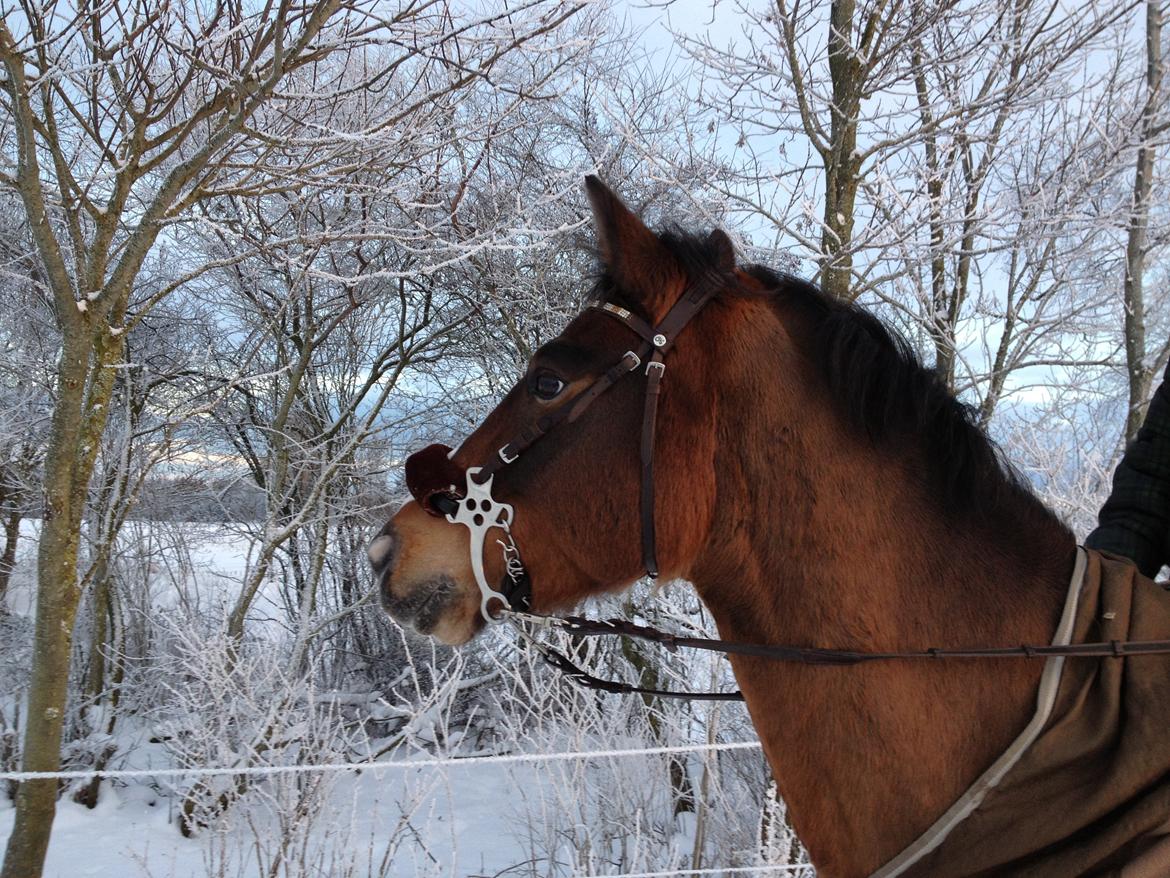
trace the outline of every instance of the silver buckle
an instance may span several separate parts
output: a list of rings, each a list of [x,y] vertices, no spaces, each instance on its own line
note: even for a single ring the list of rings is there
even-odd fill
[[[518,457],[518,453],[514,454],[510,456],[506,453],[507,445],[500,447],[497,453],[499,457],[505,464],[509,464],[515,461]]]
[[[541,614],[537,614],[509,609],[505,611],[506,615],[511,619],[526,622],[535,626],[548,628],[559,627],[560,618]]]
[[[627,358],[632,358],[633,362],[628,371],[633,371],[641,365],[641,360],[636,353],[629,349],[623,356],[623,361]]]
[[[600,307],[624,320],[628,319],[631,315],[630,311],[626,309],[608,302],[601,304]]]
[[[650,375],[651,369],[658,368],[658,376],[660,380],[664,374],[665,368],[665,363],[660,361],[650,361],[647,365],[645,374]]]

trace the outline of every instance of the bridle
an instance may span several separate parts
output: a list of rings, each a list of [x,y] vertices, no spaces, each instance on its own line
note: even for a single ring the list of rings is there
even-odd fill
[[[640,507],[642,561],[647,577],[656,578],[659,573],[656,550],[654,496],[654,450],[658,404],[666,357],[682,330],[731,279],[726,273],[710,270],[691,282],[657,327],[625,308],[608,302],[589,307],[619,321],[639,337],[642,344],[626,353],[578,395],[530,424],[497,450],[496,456],[480,467],[469,467],[464,474],[465,485],[461,495],[454,483],[439,485],[420,476],[418,464],[424,455],[444,452],[449,461],[454,452],[436,444],[407,459],[407,486],[426,512],[467,527],[472,569],[481,594],[480,613],[489,624],[507,618],[560,629],[576,636],[617,636],[659,643],[672,651],[681,647],[814,665],[852,665],[887,660],[1080,657],[1123,657],[1170,654],[1170,641],[1114,641],[1064,645],[1022,646],[882,652],[755,644],[676,635],[623,620],[544,616],[529,612],[532,585],[510,530],[515,516],[513,507],[492,497],[493,477],[561,423],[574,423],[606,390],[645,364],[646,383],[640,445],[641,473]],[[536,640],[518,625],[521,635],[553,665],[580,685],[601,691],[700,700],[744,700],[740,692],[691,692],[646,688],[592,676],[554,649]],[[506,574],[499,590],[488,585],[483,566],[484,543],[490,530],[499,528],[505,536],[497,541],[504,553]],[[490,608],[493,602],[501,604],[494,614]]]
[[[454,484],[438,488],[419,473],[420,455],[407,460],[407,486],[427,513],[444,516],[448,522],[468,527],[471,566],[481,595],[480,613],[489,624],[508,614],[526,613],[531,599],[531,582],[511,534],[514,517],[513,507],[492,497],[493,477],[556,427],[574,422],[603,394],[624,377],[644,366],[646,381],[640,443],[641,478],[640,503],[642,565],[648,578],[656,578],[659,573],[656,546],[654,491],[654,452],[658,404],[665,367],[665,358],[681,332],[730,279],[728,274],[711,269],[692,281],[656,327],[629,310],[606,301],[589,309],[605,314],[632,330],[641,340],[636,349],[630,349],[577,396],[528,425],[498,449],[495,456],[482,466],[467,468],[461,495]],[[500,589],[490,587],[483,568],[483,553],[488,531],[499,528],[505,536],[497,540],[505,555],[506,574]],[[419,454],[431,453],[431,458],[441,446],[432,446]],[[497,601],[501,607],[493,614],[492,603]]]

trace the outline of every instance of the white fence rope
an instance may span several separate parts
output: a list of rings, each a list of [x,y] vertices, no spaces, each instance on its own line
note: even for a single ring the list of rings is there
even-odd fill
[[[763,874],[794,873],[811,870],[811,863],[791,865],[766,865],[742,867],[728,867],[695,869],[681,868],[663,871],[628,873],[615,873],[588,875],[582,878],[675,878],[695,876],[743,874]]]
[[[59,771],[55,772],[0,772],[0,781],[21,781],[45,779],[88,779],[96,777],[107,779],[214,776],[248,776],[321,772],[406,770],[410,769],[572,761],[576,759],[619,758],[643,755],[667,755],[697,752],[717,752],[755,750],[760,749],[760,743],[755,741],[587,751],[568,751],[556,753],[517,754],[416,760],[410,761],[332,763],[280,766],[222,767],[199,767],[160,769]],[[647,872],[589,875],[582,878],[676,878],[681,875],[698,876],[797,873],[811,868],[807,864],[672,870]]]
[[[273,766],[206,767],[118,770],[79,770],[48,772],[0,772],[0,781],[21,781],[59,779],[119,779],[210,776],[257,776],[327,772],[404,770],[438,767],[468,767],[482,765],[569,761],[578,759],[617,758],[640,755],[664,755],[706,751],[715,752],[759,749],[761,745],[756,741],[588,751],[569,751],[557,753],[516,754],[378,762],[333,763]]]

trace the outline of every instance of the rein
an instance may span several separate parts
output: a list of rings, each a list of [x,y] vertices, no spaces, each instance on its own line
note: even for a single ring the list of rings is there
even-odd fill
[[[725,654],[734,654],[807,665],[844,666],[880,661],[935,659],[982,659],[1067,657],[1072,658],[1123,658],[1137,656],[1170,654],[1170,640],[1093,642],[1080,644],[973,648],[931,648],[915,651],[871,652],[817,647],[775,646],[679,635],[620,619],[595,620],[576,616],[558,617],[506,610],[509,617],[544,627],[557,628],[569,634],[583,637],[612,636],[638,639],[662,645],[672,652],[682,647]],[[523,637],[537,648],[548,662],[576,683],[586,688],[618,694],[640,694],[691,700],[744,700],[741,692],[699,692],[651,689],[591,676],[561,653],[537,641],[517,625]]]

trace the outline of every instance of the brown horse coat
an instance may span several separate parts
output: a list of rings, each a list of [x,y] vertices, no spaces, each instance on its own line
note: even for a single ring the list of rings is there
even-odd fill
[[[1039,692],[1037,713],[1022,734],[953,807],[913,844],[875,874],[872,878],[945,878],[963,876],[1027,876],[1031,878],[1068,878],[1081,875],[1144,878],[1170,875],[1170,723],[1170,656],[1153,655],[1121,658],[1048,658]],[[1095,551],[1081,549],[1056,642],[1151,640],[1170,638],[1170,595],[1127,562]]]

